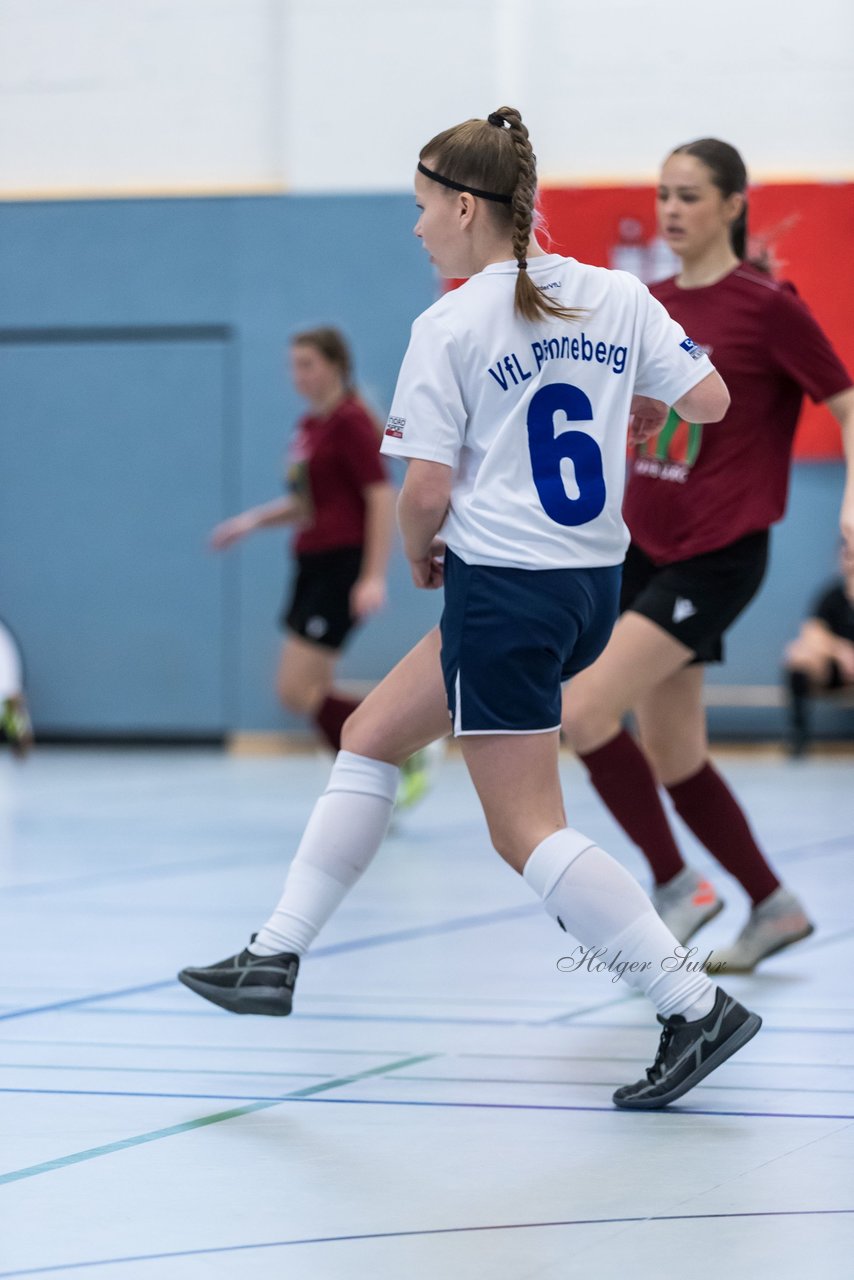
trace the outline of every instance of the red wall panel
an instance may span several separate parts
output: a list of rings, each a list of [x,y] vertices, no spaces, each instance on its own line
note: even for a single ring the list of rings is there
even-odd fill
[[[854,183],[783,183],[754,186],[750,196],[750,241],[768,246],[777,276],[792,280],[830,337],[849,369],[854,371],[854,309],[850,304],[852,253],[854,242]],[[651,268],[655,236],[654,187],[547,188],[541,192],[541,204],[554,250],[598,265]],[[839,428],[827,410],[806,401],[796,440],[796,457],[818,459],[841,457]]]

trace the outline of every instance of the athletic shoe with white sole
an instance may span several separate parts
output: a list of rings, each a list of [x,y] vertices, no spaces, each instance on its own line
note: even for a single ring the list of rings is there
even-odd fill
[[[294,988],[299,966],[299,957],[293,953],[280,953],[269,956],[258,956],[245,949],[240,953],[207,967],[188,967],[179,972],[178,979],[192,991],[222,1008],[237,1014],[258,1014],[272,1016],[286,1016],[291,1013]]]
[[[751,972],[760,961],[814,933],[814,926],[805,913],[799,900],[783,886],[779,886],[770,896],[752,910],[745,926],[732,945],[716,949],[712,954],[711,964],[723,966],[716,972]]]
[[[663,1028],[655,1061],[646,1072],[646,1078],[632,1085],[621,1087],[613,1094],[613,1101],[618,1108],[645,1110],[661,1109],[682,1096],[724,1062],[754,1036],[761,1026],[761,1018],[746,1009],[721,989],[717,987],[714,1007],[704,1018],[688,1021],[681,1015],[658,1019]]]
[[[652,893],[652,901],[656,912],[681,944],[685,943],[703,926],[723,911],[724,903],[718,896],[712,884],[691,867],[686,866],[665,885],[655,887]]]

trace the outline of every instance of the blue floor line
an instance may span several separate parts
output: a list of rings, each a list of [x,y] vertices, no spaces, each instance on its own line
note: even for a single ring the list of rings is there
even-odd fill
[[[0,1040],[0,1044],[35,1046],[47,1048],[95,1048],[140,1049],[150,1052],[170,1051],[275,1054],[280,1058],[290,1055],[315,1055],[388,1057],[405,1054],[404,1049],[384,1047],[377,1049],[351,1047],[220,1044],[201,1044],[148,1041],[138,1042],[87,1040],[66,1041],[50,1039],[9,1038]],[[803,1062],[748,1060],[739,1054],[738,1064],[741,1068],[809,1070],[854,1071],[854,1063],[826,1062]],[[454,1051],[448,1055],[456,1059],[550,1062],[567,1060],[568,1054],[533,1054]],[[570,1059],[576,1062],[615,1062],[638,1063],[638,1055],[580,1054],[573,1052]],[[181,1068],[180,1072],[204,1074],[226,1074],[269,1075],[277,1072],[244,1072],[240,1066],[231,1069]],[[141,1071],[156,1070],[147,1068],[118,1067],[103,1070]],[[5,1063],[0,1066],[14,1068],[21,1064]],[[57,1069],[79,1069],[72,1066]],[[28,1064],[35,1068],[40,1064]]]
[[[300,1053],[325,1053],[340,1057],[389,1057],[407,1052],[397,1047],[370,1048],[303,1044],[212,1044],[167,1041],[80,1041],[76,1039],[39,1039],[15,1036],[0,1038],[0,1047],[6,1044],[25,1044],[29,1047],[62,1048],[119,1048],[126,1051],[136,1047],[151,1053],[169,1050],[198,1053],[274,1053],[279,1057]],[[774,1069],[837,1071],[854,1071],[854,1062],[792,1062],[778,1061],[768,1062],[756,1059],[745,1059],[743,1053],[739,1053],[739,1065],[766,1071],[770,1066]],[[564,1062],[568,1053],[505,1053],[454,1051],[448,1055],[457,1059],[475,1059],[480,1061]],[[638,1062],[638,1052],[619,1056],[614,1053],[578,1053],[572,1050],[572,1062]],[[14,1062],[6,1062],[5,1066],[15,1066]],[[238,1075],[243,1070],[237,1066]]]
[[[517,1103],[410,1099],[317,1098],[304,1095],[333,1087],[342,1087],[365,1077],[403,1068],[399,1065],[367,1072],[326,1084],[283,1094],[256,1097],[252,1095],[161,1093],[48,1089],[2,1089],[0,1093],[66,1096],[157,1098],[171,1099],[238,1100],[248,1102],[247,1107],[160,1130],[50,1162],[45,1165],[0,1175],[0,1184],[113,1152],[258,1110],[286,1103],[324,1103],[346,1106],[372,1106],[514,1111],[623,1114],[613,1104],[601,1105]],[[635,1115],[680,1115],[743,1118],[854,1121],[854,1113],[802,1113],[708,1109],[685,1106],[670,1106],[663,1111],[635,1112]],[[612,1089],[613,1085],[600,1082],[590,1087]],[[427,1060],[437,1055],[423,1055]],[[407,1083],[403,1076],[398,1083]]]
[[[177,1075],[262,1078],[318,1077],[318,1072],[269,1069],[268,1071],[246,1070],[238,1066],[221,1068],[181,1067],[154,1067],[115,1065],[105,1066],[94,1064],[22,1063],[0,1062],[0,1070],[13,1071],[17,1070],[26,1071],[96,1072],[103,1073]],[[388,1056],[385,1054],[375,1054],[374,1056]],[[280,1049],[279,1054],[286,1052]]]
[[[656,1214],[603,1218],[590,1218],[535,1222],[484,1224],[485,1225],[417,1229],[299,1238],[155,1253],[104,1258],[0,1272],[0,1280],[13,1280],[18,1277],[41,1275],[91,1267],[168,1260],[291,1247],[481,1233],[591,1226],[640,1225],[669,1222],[730,1221],[775,1218],[831,1217],[853,1215],[854,1209],[805,1209],[746,1212],[681,1214]]]
[[[132,867],[101,872],[93,872],[85,875],[50,881],[23,882],[3,885],[0,889],[4,898],[16,896],[34,896],[116,884],[168,878],[197,870],[205,872],[225,868],[238,868],[248,865],[261,865],[283,860],[281,855],[274,852],[248,854],[231,852],[206,859],[191,859],[159,864],[142,864]]]
[[[41,1005],[15,1009],[0,1013],[0,1021],[6,1021],[47,1012],[59,1011],[85,1004],[114,999],[119,997],[156,991],[172,985],[175,980],[162,980],[143,985],[87,995]]]
[[[314,958],[334,955],[381,946],[400,941],[409,941],[526,917],[542,914],[542,908],[537,902],[495,910],[486,913],[455,918],[434,924],[401,929],[348,942],[313,948],[310,954]]]
[[[313,1095],[353,1084],[389,1071],[435,1059],[436,1053],[413,1056],[302,1088],[222,1112],[212,1114],[67,1155],[34,1165],[0,1174],[0,1185],[63,1169],[73,1165],[202,1128],[271,1108],[293,1100],[304,1100]]]
[[[222,1092],[207,1093],[146,1090],[127,1090],[17,1086],[0,1086],[0,1095],[24,1095],[139,1098],[143,1099],[230,1100],[253,1102],[281,1100],[285,1095],[278,1093],[271,1095]],[[389,1082],[405,1085],[413,1083],[451,1084],[508,1085],[523,1089],[543,1087],[570,1089],[592,1088],[603,1089],[614,1089],[624,1082],[617,1080],[530,1080],[442,1076],[392,1075]],[[722,1085],[714,1084],[702,1087],[737,1093],[758,1092],[820,1096],[853,1095],[854,1089],[809,1089],[802,1086],[783,1087]],[[281,1078],[317,1078],[323,1072],[281,1072]],[[400,1105],[420,1105],[404,1098]],[[214,1074],[228,1075],[233,1073],[223,1072]],[[450,1102],[446,1105],[464,1105]]]
[[[100,1048],[139,1049],[157,1052],[165,1050],[248,1053],[274,1053],[281,1056],[283,1052],[290,1054],[321,1054],[383,1057],[403,1055],[405,1051],[398,1048],[373,1049],[320,1046],[288,1046],[284,1050],[281,1045],[203,1044],[146,1041],[140,1042],[122,1041],[33,1039],[16,1037],[0,1039],[1,1044],[53,1047]]]
[[[0,887],[4,898],[15,896],[35,896],[112,884],[166,878],[191,872],[244,867],[251,864],[261,866],[279,861],[286,863],[280,852],[247,852],[241,849],[208,858],[181,860],[157,865],[143,864],[124,869],[116,869],[57,880],[5,884]],[[790,861],[819,854],[826,850],[844,852],[854,849],[854,835],[846,834],[770,852],[769,857],[774,861]]]
[[[479,927],[536,913],[541,909],[534,904],[502,909],[482,914],[455,918],[433,924],[398,930],[313,949],[311,953],[312,959],[335,955]],[[77,997],[57,1002],[22,1008],[0,1013],[0,1022],[33,1015],[61,1010],[128,995],[163,989],[174,984],[177,979],[167,979],[141,986]]]
[[[293,1023],[318,1022],[387,1023],[405,1025],[445,1025],[513,1027],[575,1031],[617,1030],[627,1032],[650,1033],[655,1031],[653,1016],[654,1010],[650,1008],[650,1023],[586,1022],[567,1020],[556,1021],[528,1020],[521,1018],[498,1019],[486,1018],[432,1017],[424,1015],[411,1015],[295,1012],[291,1016]],[[208,1009],[110,1007],[87,1009],[70,1008],[69,1012],[110,1016],[155,1017],[169,1018],[176,1017],[218,1019],[229,1016],[226,1011],[214,1008]],[[765,1021],[762,1028],[763,1034],[827,1035],[854,1036],[854,1028],[769,1026]],[[109,994],[99,999],[109,999]]]
[[[563,1079],[559,1080],[535,1080],[514,1078],[437,1076],[407,1075],[389,1077],[391,1083],[430,1083],[495,1085],[508,1085],[520,1088],[541,1087],[572,1088],[595,1087],[617,1087],[621,1081]],[[740,1093],[754,1092],[765,1093],[769,1092],[815,1096],[854,1095],[854,1088],[809,1088],[801,1084],[790,1086],[746,1085],[723,1085],[716,1082],[702,1086],[721,1091]],[[739,1059],[738,1066],[745,1065]],[[613,1059],[604,1061],[617,1061]]]

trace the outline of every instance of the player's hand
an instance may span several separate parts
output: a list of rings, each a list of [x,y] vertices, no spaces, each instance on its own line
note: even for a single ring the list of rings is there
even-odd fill
[[[419,559],[410,559],[409,563],[413,581],[416,587],[423,589],[438,589],[442,587],[444,582],[444,564],[445,544],[439,539],[434,539],[427,556]]]
[[[386,585],[383,577],[367,577],[358,579],[351,590],[349,600],[351,614],[358,619],[363,619],[381,609],[386,604]]]
[[[226,549],[251,532],[256,527],[248,515],[240,515],[231,518],[221,523],[214,528],[209,539],[209,545],[211,549],[219,551]]]
[[[670,410],[668,405],[657,399],[641,395],[634,395],[631,403],[628,435],[629,443],[640,444],[658,434],[666,423]]]
[[[835,654],[835,658],[841,674],[846,683],[854,683],[854,644],[843,640],[838,644]]]

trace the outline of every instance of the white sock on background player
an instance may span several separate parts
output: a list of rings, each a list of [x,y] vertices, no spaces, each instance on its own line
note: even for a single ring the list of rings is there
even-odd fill
[[[604,963],[639,965],[635,972],[621,972],[629,986],[646,994],[665,1018],[678,1013],[691,1020],[705,1016],[714,1007],[715,987],[704,972],[693,973],[678,965],[676,949],[680,945],[657,915],[647,895],[623,867],[588,838],[571,828],[566,828],[546,838],[534,850],[524,868],[523,877],[542,900],[547,912],[586,948],[601,950]]]
[[[341,750],[336,757],[327,787],[314,808],[288,872],[282,896],[273,913],[249,947],[250,952],[260,956],[290,951],[301,956],[373,859],[389,826],[400,773],[396,766]]]
[[[6,627],[0,622],[0,702],[20,695],[22,691],[22,673],[21,662],[17,647]]]

